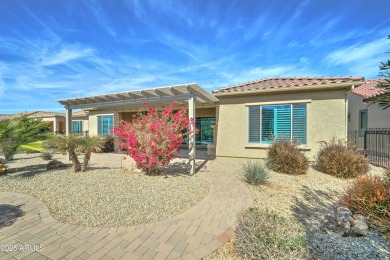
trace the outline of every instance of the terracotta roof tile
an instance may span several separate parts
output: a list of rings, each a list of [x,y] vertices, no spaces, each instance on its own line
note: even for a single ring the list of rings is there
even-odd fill
[[[364,84],[354,89],[353,89],[352,93],[354,93],[365,98],[369,98],[381,95],[385,93],[386,92],[384,89],[377,87],[376,87],[379,82],[384,81],[384,79],[378,79],[374,80],[366,80]]]
[[[80,111],[76,112],[73,112],[72,115],[74,117],[81,117],[88,116],[88,114],[84,111]]]
[[[212,91],[212,93],[217,93],[246,92],[250,91],[270,89],[285,88],[305,86],[309,86],[331,84],[344,83],[358,81],[364,81],[364,77],[341,76],[339,77],[303,77],[281,78],[269,78],[253,81],[222,88]]]

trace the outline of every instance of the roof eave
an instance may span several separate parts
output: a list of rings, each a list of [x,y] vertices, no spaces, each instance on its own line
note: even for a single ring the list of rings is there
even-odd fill
[[[275,88],[263,89],[251,91],[224,92],[220,93],[212,93],[215,97],[234,96],[254,95],[257,94],[268,94],[286,92],[298,92],[315,90],[316,91],[323,90],[338,89],[342,89],[351,90],[352,86],[356,87],[361,85],[365,82],[363,81],[357,81],[353,82],[343,83],[338,83],[319,85],[311,85],[299,86],[280,88]]]
[[[386,92],[388,93],[385,93],[378,95],[366,98],[363,99],[364,102],[374,102],[379,100],[377,99],[380,99],[388,97],[390,101],[390,92]]]

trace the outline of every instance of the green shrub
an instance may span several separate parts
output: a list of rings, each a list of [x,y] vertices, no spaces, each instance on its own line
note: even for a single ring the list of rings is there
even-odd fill
[[[51,160],[52,158],[52,153],[50,152],[44,152],[41,154],[41,158],[44,160]]]
[[[248,160],[246,163],[242,164],[241,169],[243,175],[246,182],[250,184],[255,185],[263,184],[267,181],[268,175],[268,170],[262,163],[257,160]]]
[[[235,234],[233,242],[233,248],[236,255],[245,259],[303,259],[307,258],[306,241],[304,228],[301,224],[293,220],[282,217],[272,212],[261,210],[257,208],[249,208],[249,209],[241,212],[238,216],[235,229]]]
[[[321,142],[321,148],[318,155],[317,162],[317,169],[322,172],[331,175],[341,178],[353,178],[363,174],[367,172],[369,168],[369,164],[367,160],[364,156],[363,151],[357,147],[352,145],[345,141],[337,138],[333,138],[330,142]]]
[[[267,163],[269,168],[277,172],[289,174],[294,175],[305,174],[309,167],[309,160],[303,152],[298,149],[298,143],[282,140],[278,140],[273,143],[269,148],[267,155]]]
[[[101,151],[103,153],[115,152],[114,151],[114,138],[111,136],[106,136],[104,137],[103,138],[103,147]]]
[[[379,229],[386,236],[390,239],[390,184],[387,180],[375,175],[361,175],[346,189],[340,201],[340,203],[344,205],[354,212],[361,214],[366,217],[368,221]]]

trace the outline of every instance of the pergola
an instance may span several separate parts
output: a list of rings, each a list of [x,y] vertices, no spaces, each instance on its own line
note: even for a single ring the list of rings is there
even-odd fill
[[[98,109],[110,109],[114,110],[123,109],[130,106],[141,106],[145,101],[155,106],[166,106],[170,101],[175,101],[181,104],[188,102],[188,117],[196,119],[195,110],[197,105],[203,106],[214,105],[219,100],[195,83],[188,83],[190,84],[175,85],[156,88],[107,94],[59,100],[57,102],[65,106],[66,110],[66,135],[70,134],[72,131],[72,109],[83,109],[87,110]],[[188,139],[189,151],[189,160],[191,167],[191,174],[195,174],[195,155],[196,151],[195,146],[195,131],[194,126],[190,126],[191,133]]]

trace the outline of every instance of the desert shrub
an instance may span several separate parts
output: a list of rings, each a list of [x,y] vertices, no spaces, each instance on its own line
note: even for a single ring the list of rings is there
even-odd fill
[[[267,163],[269,168],[277,172],[289,174],[294,175],[305,174],[309,167],[309,160],[303,152],[298,149],[298,143],[287,140],[278,140],[271,144],[267,153]]]
[[[101,151],[103,153],[107,153],[114,152],[114,137],[110,136],[105,136],[102,141],[103,143]]]
[[[364,156],[363,151],[357,147],[343,140],[343,139],[334,138],[329,142],[321,142],[321,148],[318,155],[317,162],[317,169],[322,172],[331,175],[341,178],[353,178],[363,174],[367,172],[369,168],[369,164],[367,160]]]
[[[44,152],[41,154],[41,158],[44,160],[51,160],[52,158],[52,153],[50,152]]]
[[[267,180],[268,176],[268,170],[265,165],[264,165],[260,162],[257,160],[249,160],[245,162],[247,163],[242,164],[241,169],[244,179],[247,183],[254,185],[264,184]]]
[[[148,109],[147,113],[140,113],[138,117],[133,118],[131,122],[121,122],[121,127],[113,128],[114,135],[120,138],[118,144],[121,149],[127,150],[127,154],[135,160],[138,168],[143,170],[146,174],[154,174],[159,173],[160,168],[169,164],[175,154],[177,153],[186,136],[192,132],[192,128],[195,124],[193,117],[189,120],[187,116],[187,108],[183,107],[176,111],[172,111],[176,103],[172,101],[164,110],[159,111],[146,102],[145,103]]]
[[[346,189],[340,200],[340,202],[354,212],[360,213],[367,218],[369,222],[375,226],[385,234],[390,239],[390,184],[386,180],[377,175],[361,175],[349,186]]]
[[[250,208],[238,214],[235,230],[235,234],[233,242],[234,253],[238,256],[244,259],[303,259],[307,258],[306,241],[304,228],[301,224],[293,220],[279,216],[275,212],[270,212],[256,208]]]

